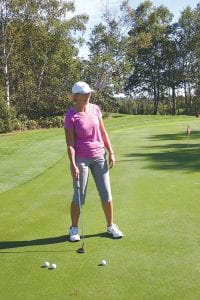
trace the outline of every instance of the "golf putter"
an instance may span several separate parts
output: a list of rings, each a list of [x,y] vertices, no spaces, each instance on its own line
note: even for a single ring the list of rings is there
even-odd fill
[[[84,248],[84,236],[83,223],[82,212],[82,208],[80,194],[80,182],[78,178],[77,183],[77,187],[78,197],[80,212],[81,230],[82,228],[82,247],[77,250],[77,253],[85,253]]]

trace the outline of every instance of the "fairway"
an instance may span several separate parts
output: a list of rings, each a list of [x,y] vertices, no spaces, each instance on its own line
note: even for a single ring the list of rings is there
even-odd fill
[[[69,209],[72,191],[70,174],[63,129],[55,129],[24,132],[0,136],[0,264],[1,300],[15,299],[20,300],[38,299],[63,300],[69,299],[142,300],[152,300],[173,299],[190,300],[200,299],[199,283],[200,279],[200,130],[199,119],[192,117],[114,115],[113,118],[105,120],[105,125],[109,133],[116,155],[117,162],[115,167],[110,171],[114,204],[115,220],[125,235],[121,240],[113,240],[106,233],[106,226],[98,195],[91,176],[89,183],[86,204],[83,209],[83,218],[85,237],[85,254],[77,254],[76,250],[81,246],[81,242],[71,244],[68,240],[68,231],[70,224]],[[56,271],[40,267],[45,260],[58,265]],[[102,258],[107,261],[107,266],[98,266]],[[187,125],[191,127],[191,136],[187,135]]]

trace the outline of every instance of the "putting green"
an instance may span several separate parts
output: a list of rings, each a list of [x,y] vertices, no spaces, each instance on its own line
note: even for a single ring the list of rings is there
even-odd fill
[[[117,162],[116,167],[110,170],[115,210],[115,221],[126,236],[119,240],[110,239],[105,233],[106,227],[102,210],[92,178],[90,179],[86,204],[83,209],[83,218],[85,237],[85,254],[77,254],[76,251],[82,243],[69,243],[67,235],[70,224],[69,211],[71,192],[71,179],[67,157],[63,129],[54,129],[20,133],[0,136],[0,167],[1,171],[0,200],[0,260],[1,264],[0,275],[1,288],[0,299],[53,299],[125,299],[151,299],[199,299],[200,263],[199,240],[200,232],[200,207],[199,203],[200,187],[200,130],[199,121],[193,117],[168,117],[115,115],[112,119],[105,121],[116,153]],[[40,267],[44,261],[57,264],[56,271]],[[107,266],[98,266],[102,258],[107,261]],[[192,131],[190,137],[186,133],[188,124]]]

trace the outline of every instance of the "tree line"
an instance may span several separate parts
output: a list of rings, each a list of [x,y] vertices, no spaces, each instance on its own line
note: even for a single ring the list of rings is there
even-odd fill
[[[163,5],[155,7],[151,1],[144,1],[135,10],[131,7],[128,0],[121,2],[118,13],[114,15],[108,8],[103,12],[101,22],[91,29],[89,40],[84,42],[83,38],[88,19],[88,14],[77,15],[73,1],[44,0],[0,0],[0,127],[5,128],[0,132],[9,130],[9,126],[20,126],[29,120],[44,124],[44,119],[62,117],[67,108],[72,105],[72,99],[70,93],[72,84],[80,79],[86,81],[97,90],[92,100],[99,104],[104,111],[140,114],[186,114],[190,115],[200,111],[200,2],[193,10],[189,5],[181,12],[178,21],[173,22],[173,14]],[[89,48],[89,54],[87,58],[79,58],[79,48],[86,42]],[[117,99],[116,95],[123,93],[123,97]]]

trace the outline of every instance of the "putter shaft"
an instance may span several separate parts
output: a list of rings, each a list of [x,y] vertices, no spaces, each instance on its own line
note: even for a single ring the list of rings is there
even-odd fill
[[[82,243],[82,248],[78,249],[77,252],[80,253],[84,253],[84,234],[83,223],[82,212],[82,208],[80,194],[80,182],[81,181],[77,180],[77,187],[78,197],[79,205],[80,213],[81,229],[82,233],[81,231],[82,235],[81,233]]]

